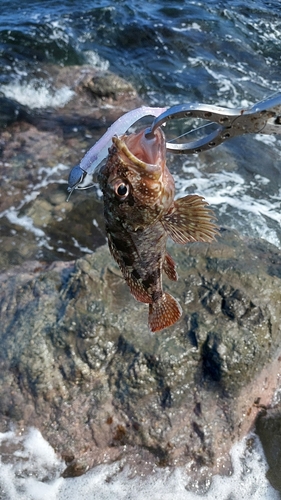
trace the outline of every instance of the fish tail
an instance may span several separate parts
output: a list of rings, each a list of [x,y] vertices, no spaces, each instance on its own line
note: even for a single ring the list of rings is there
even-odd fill
[[[149,305],[149,315],[148,320],[149,326],[152,332],[158,331],[163,329],[172,325],[181,317],[182,311],[181,307],[176,299],[168,293],[164,293],[161,299]]]

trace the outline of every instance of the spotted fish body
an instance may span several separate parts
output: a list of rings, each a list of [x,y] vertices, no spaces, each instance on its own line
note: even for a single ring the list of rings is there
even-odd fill
[[[211,222],[212,213],[206,206],[205,199],[196,195],[189,195],[178,200],[174,200],[175,191],[174,180],[166,165],[166,151],[164,134],[159,127],[152,139],[146,139],[145,131],[113,138],[107,162],[100,170],[98,178],[104,199],[104,211],[109,247],[112,255],[118,264],[133,296],[139,301],[150,304],[148,321],[151,331],[158,331],[173,324],[180,318],[182,311],[178,301],[169,294],[164,292],[162,286],[162,276],[163,270],[170,279],[175,281],[178,279],[175,263],[166,250],[166,243],[169,236],[176,242],[183,243],[194,241],[212,241],[216,233],[216,226]]]

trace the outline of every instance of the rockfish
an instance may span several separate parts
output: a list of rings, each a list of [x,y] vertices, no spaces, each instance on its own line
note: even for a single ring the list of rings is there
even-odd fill
[[[197,195],[189,195],[174,201],[175,191],[174,180],[166,165],[166,146],[164,132],[158,127],[152,139],[146,139],[144,130],[138,133],[113,137],[106,164],[99,171],[98,180],[103,193],[107,237],[110,251],[119,266],[132,294],[136,300],[149,304],[148,324],[152,332],[158,331],[175,323],[181,316],[182,310],[177,300],[168,293],[164,292],[162,286],[162,270],[173,282],[178,279],[175,262],[166,250],[167,237],[171,237],[174,242],[183,244],[196,241],[211,242],[217,233],[217,226],[211,222],[214,215],[203,198]]]

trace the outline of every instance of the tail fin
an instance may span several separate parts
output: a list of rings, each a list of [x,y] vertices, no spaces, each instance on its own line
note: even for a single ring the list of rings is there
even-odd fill
[[[182,311],[181,307],[176,299],[169,294],[165,292],[159,301],[149,304],[149,315],[148,320],[149,326],[152,332],[158,331],[162,329],[172,325],[181,317]]]

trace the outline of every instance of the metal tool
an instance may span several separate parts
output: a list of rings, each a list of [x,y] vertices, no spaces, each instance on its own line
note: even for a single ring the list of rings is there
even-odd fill
[[[238,108],[226,108],[213,105],[197,103],[191,103],[173,106],[169,108],[138,108],[127,113],[117,120],[86,154],[78,165],[71,170],[68,181],[68,201],[74,189],[87,189],[94,184],[85,182],[88,174],[92,174],[107,154],[113,135],[125,133],[128,128],[136,123],[139,119],[149,115],[156,117],[149,128],[145,132],[145,136],[148,140],[153,138],[156,128],[161,126],[172,120],[177,120],[181,118],[190,119],[204,119],[204,125],[193,129],[186,133],[182,134],[181,138],[199,132],[201,133],[211,125],[215,130],[202,136],[198,139],[179,144],[174,142],[177,138],[166,143],[167,151],[180,154],[187,154],[198,153],[213,148],[234,137],[246,134],[281,134],[281,92],[255,104],[250,109]]]
[[[181,154],[186,154],[199,153],[217,146],[223,142],[234,137],[245,134],[281,134],[281,93],[260,102],[248,109],[240,108],[230,109],[212,105],[196,104],[191,103],[173,106],[154,119],[150,128],[148,128],[145,135],[147,139],[152,138],[157,127],[165,124],[170,120],[174,120],[182,118],[199,118],[209,122],[209,125],[216,125],[215,130],[208,134],[208,133],[197,139],[181,144],[177,144],[169,141],[166,145],[168,151]],[[203,129],[209,127],[206,124],[201,127],[197,127],[181,137],[185,137],[189,134],[199,131],[203,132]]]

